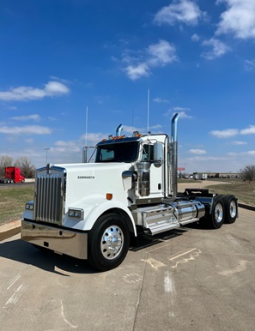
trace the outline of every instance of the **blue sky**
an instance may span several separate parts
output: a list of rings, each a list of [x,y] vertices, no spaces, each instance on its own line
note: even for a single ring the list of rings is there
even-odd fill
[[[8,155],[16,159],[26,155],[37,168],[46,164],[46,147],[48,161],[52,163],[66,163],[81,162],[81,151],[86,141],[86,107],[88,107],[87,140],[89,145],[94,145],[103,138],[115,133],[116,128],[120,123],[124,125],[124,134],[129,135],[134,128],[146,133],[148,122],[151,133],[170,133],[171,119],[174,112],[179,112],[179,167],[185,167],[187,172],[202,171],[237,171],[249,164],[254,164],[254,38],[255,34],[254,19],[254,0],[207,0],[146,1],[50,0],[10,0],[1,3],[0,16],[0,155]],[[150,111],[147,119],[148,89]]]

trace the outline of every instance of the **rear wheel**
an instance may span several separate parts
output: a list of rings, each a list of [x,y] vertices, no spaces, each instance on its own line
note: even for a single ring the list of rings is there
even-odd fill
[[[237,210],[238,212],[237,202],[236,198],[232,195],[228,195],[223,197],[224,206],[225,210],[225,222],[231,224],[235,222],[237,217]]]
[[[213,202],[211,213],[209,216],[210,223],[211,227],[215,229],[219,229],[223,224],[224,222],[224,218],[225,214],[224,205],[223,201],[221,197],[216,197]]]
[[[111,213],[112,214],[107,214],[100,217],[94,226],[89,235],[89,263],[95,268],[101,271],[109,270],[114,268],[121,264],[125,257],[127,253],[129,248],[130,236],[128,228],[124,220],[117,214]]]

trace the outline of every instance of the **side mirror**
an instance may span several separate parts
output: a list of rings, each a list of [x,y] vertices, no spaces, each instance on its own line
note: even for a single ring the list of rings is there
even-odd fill
[[[153,163],[155,166],[156,167],[160,167],[162,165],[163,161],[163,144],[159,142],[156,142],[154,145],[154,158]]]

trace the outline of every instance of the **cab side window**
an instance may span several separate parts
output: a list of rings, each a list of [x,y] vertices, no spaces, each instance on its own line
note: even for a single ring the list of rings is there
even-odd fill
[[[154,146],[152,145],[145,144],[143,145],[142,156],[142,161],[153,161],[154,157],[153,153],[154,149]]]

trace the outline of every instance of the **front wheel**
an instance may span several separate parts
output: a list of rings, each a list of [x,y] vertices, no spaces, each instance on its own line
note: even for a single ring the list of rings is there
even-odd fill
[[[124,220],[117,214],[111,213],[112,214],[107,214],[100,217],[94,226],[89,235],[89,263],[95,268],[101,271],[109,270],[114,268],[121,264],[125,257],[127,253],[129,248],[130,236],[128,228]]]

